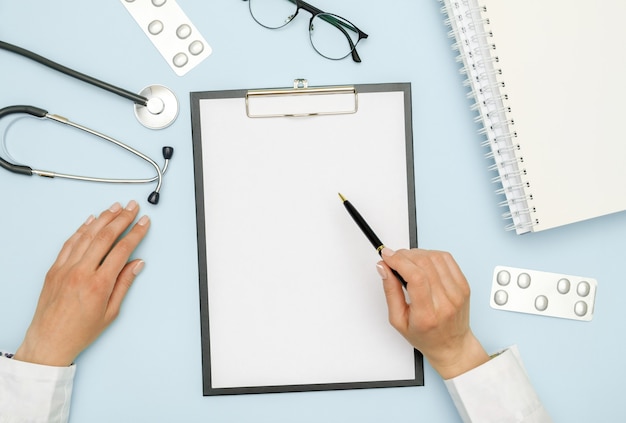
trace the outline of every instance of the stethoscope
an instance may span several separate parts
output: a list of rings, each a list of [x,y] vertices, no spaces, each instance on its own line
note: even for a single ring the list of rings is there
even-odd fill
[[[161,129],[171,125],[178,115],[178,101],[172,91],[160,85],[154,85],[144,88],[140,93],[136,94],[86,75],[52,61],[23,48],[4,42],[0,40],[0,49],[10,51],[35,61],[50,68],[133,101],[135,114],[140,123],[151,129]],[[123,179],[103,178],[66,174],[43,170],[33,169],[29,166],[13,164],[0,156],[0,167],[18,174],[61,178],[93,182],[116,183],[147,183],[156,181],[157,185],[154,191],[149,195],[148,200],[151,204],[158,204],[163,176],[167,169],[169,161],[173,154],[173,148],[168,146],[163,147],[162,151],[165,162],[162,168],[153,160],[137,150],[118,140],[54,114],[50,114],[45,110],[37,107],[18,105],[0,109],[0,118],[14,114],[25,114],[43,119],[47,119],[70,126],[101,138],[116,145],[146,161],[156,169],[156,176],[143,179]]]

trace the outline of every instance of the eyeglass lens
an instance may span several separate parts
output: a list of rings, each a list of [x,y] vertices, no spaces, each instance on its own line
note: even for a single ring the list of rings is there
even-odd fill
[[[281,28],[290,22],[294,17],[297,11],[297,5],[295,1],[289,0],[248,0],[250,12],[255,21],[266,28],[273,29]]]
[[[320,55],[330,59],[341,59],[351,54],[359,40],[359,30],[348,21],[336,15],[325,13],[319,13],[312,18],[309,28],[310,39],[313,47]],[[250,12],[254,20],[261,25],[270,29],[278,29],[288,24],[296,15],[298,8],[295,0],[248,0]]]
[[[358,41],[358,32],[354,26],[348,21],[338,16],[324,13],[316,15],[311,22],[309,32],[312,45],[319,54],[330,59],[340,59],[349,55],[355,47]]]

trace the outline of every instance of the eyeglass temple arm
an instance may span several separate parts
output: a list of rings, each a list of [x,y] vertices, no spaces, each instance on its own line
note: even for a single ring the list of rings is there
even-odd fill
[[[325,14],[327,13],[303,1],[293,0],[287,0],[296,4],[300,7],[309,12],[314,16],[321,15],[319,18],[334,26],[345,35],[350,45],[352,58],[356,62],[361,62],[360,56],[359,56],[354,43],[345,28],[358,34],[358,40],[368,38],[368,35],[353,25],[349,25],[346,21],[336,19],[331,15]]]

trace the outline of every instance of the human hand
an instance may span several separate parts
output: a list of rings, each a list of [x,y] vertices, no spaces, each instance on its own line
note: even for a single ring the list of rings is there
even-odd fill
[[[151,221],[144,215],[125,236],[120,237],[138,215],[139,207],[135,201],[130,201],[124,210],[118,202],[96,218],[92,216],[65,242],[55,262],[47,274],[33,319],[22,344],[13,357],[18,360],[53,366],[69,366],[79,354],[99,336],[102,332],[118,315],[122,301],[136,276],[143,268],[144,262],[138,259],[128,262],[130,256],[147,233]]]
[[[489,356],[471,331],[469,323],[469,311],[470,289],[466,279],[452,256],[448,252],[432,251],[417,249],[395,251],[386,248],[382,250],[383,261],[378,263],[377,268],[382,278],[389,312],[389,321],[412,345],[422,353],[437,372],[445,379],[450,379],[474,368],[489,360]],[[395,269],[407,283],[408,303],[400,282],[390,270]]]

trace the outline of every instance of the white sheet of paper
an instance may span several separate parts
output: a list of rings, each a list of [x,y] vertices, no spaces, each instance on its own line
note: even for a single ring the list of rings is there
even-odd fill
[[[359,110],[356,114],[291,118],[250,119],[245,114],[245,100],[241,98],[201,99],[200,104],[209,314],[211,383],[213,388],[246,387],[403,380],[415,379],[414,349],[389,325],[381,281],[374,267],[379,257],[344,208],[338,196],[340,191],[355,205],[385,243],[392,248],[409,248],[410,238],[407,178],[404,92],[359,93]]]

